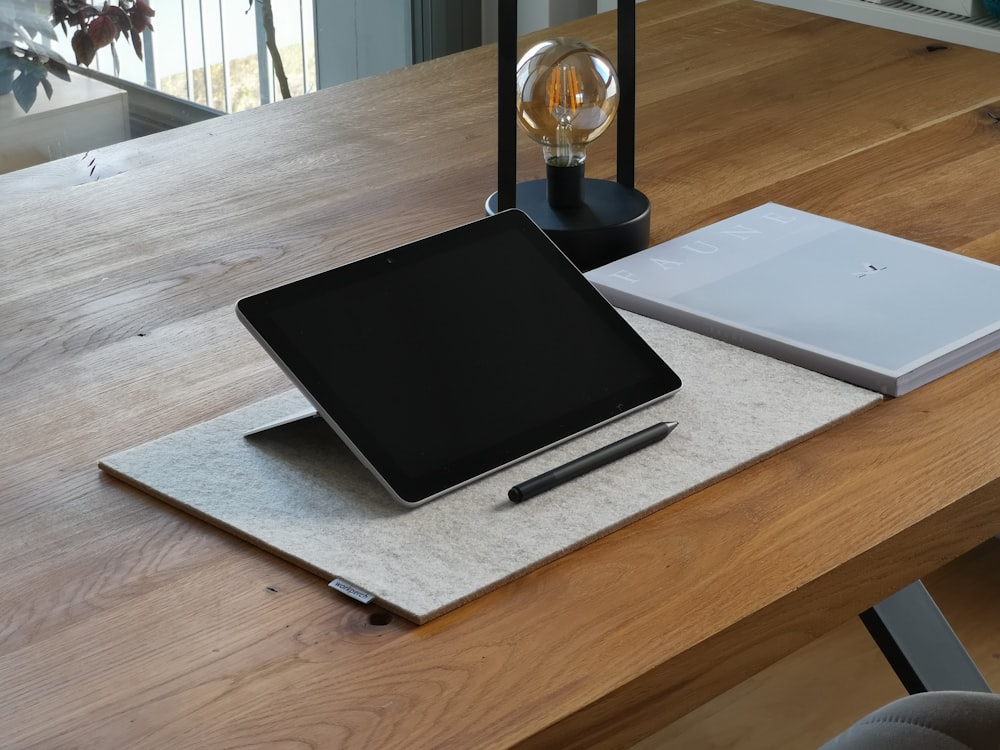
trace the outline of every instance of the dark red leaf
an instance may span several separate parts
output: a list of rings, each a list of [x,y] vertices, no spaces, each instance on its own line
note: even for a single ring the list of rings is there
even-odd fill
[[[104,16],[98,16],[91,21],[87,28],[90,37],[96,50],[109,45],[114,41],[119,32],[118,28],[115,23],[110,17]]]
[[[129,31],[134,50],[139,60],[143,59],[142,39],[140,33],[134,28]]]
[[[133,7],[129,9],[128,13],[132,24],[132,28],[141,33],[147,29],[153,29],[149,19],[155,15],[155,11],[143,0],[137,0]]]
[[[112,20],[115,24],[119,31],[126,31],[132,26],[129,14],[125,10],[118,6],[107,6],[102,13],[102,15]]]
[[[71,44],[76,56],[77,64],[85,66],[89,66],[93,61],[97,49],[93,41],[85,29],[78,29],[72,37]]]

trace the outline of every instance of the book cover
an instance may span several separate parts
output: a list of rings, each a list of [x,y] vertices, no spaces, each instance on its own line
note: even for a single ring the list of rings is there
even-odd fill
[[[972,258],[773,203],[769,203],[590,271],[585,275],[613,305],[707,335],[892,396],[899,396],[1000,347],[1000,267]]]

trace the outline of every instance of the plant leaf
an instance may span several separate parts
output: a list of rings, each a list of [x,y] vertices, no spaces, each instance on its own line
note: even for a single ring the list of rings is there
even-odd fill
[[[12,87],[14,74],[13,70],[8,69],[6,70],[0,70],[0,97],[8,94],[12,91]]]
[[[18,66],[18,57],[10,50],[6,48],[2,48],[0,51],[0,73],[15,70]]]
[[[16,37],[21,44],[37,54],[47,56],[55,53],[49,44],[43,41],[35,41],[36,33],[29,32],[23,25],[18,24],[15,28]],[[50,36],[51,34],[51,26],[50,29]]]
[[[37,60],[30,60],[26,59],[22,65],[22,69],[23,73],[32,76],[37,80],[41,80],[47,77],[47,72],[43,63]]]
[[[37,97],[37,87],[40,80],[22,72],[13,83],[12,89],[15,99],[24,112],[27,113],[33,105]]]
[[[119,34],[119,30],[114,21],[110,16],[101,15],[93,19],[86,28],[89,35],[95,47],[99,49],[113,43]]]
[[[93,60],[96,53],[96,48],[88,33],[83,29],[78,29],[74,34],[71,41],[72,47],[76,55],[78,65],[89,66]]]
[[[69,82],[71,79],[67,66],[61,61],[53,59],[49,59],[45,64],[45,68],[56,77],[62,80]]]
[[[142,39],[141,34],[137,32],[133,27],[130,31],[130,35],[135,52],[139,60],[143,60],[143,56]]]
[[[21,16],[19,19],[23,29],[33,38],[39,36],[53,40],[58,39],[51,24],[46,17]]]

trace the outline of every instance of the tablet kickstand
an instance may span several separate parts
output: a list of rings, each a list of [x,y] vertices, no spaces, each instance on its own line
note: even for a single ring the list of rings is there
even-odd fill
[[[287,425],[304,420],[319,417],[316,409],[312,407],[306,407],[306,408],[276,420],[252,429],[244,433],[244,437],[251,437],[265,432],[269,430]]]

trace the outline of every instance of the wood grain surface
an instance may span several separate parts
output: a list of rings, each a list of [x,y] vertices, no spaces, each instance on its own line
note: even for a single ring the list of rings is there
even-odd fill
[[[854,618],[744,681],[636,745],[633,750],[775,750],[814,750],[872,711],[907,693],[858,617]],[[1000,616],[1000,600],[995,596],[1000,584],[1000,539],[992,538],[922,580],[990,685],[1000,685],[1000,634],[995,626]]]
[[[477,218],[495,182],[495,47],[484,48],[91,153],[104,168],[94,182],[75,157],[0,177],[0,373],[4,410],[0,489],[0,744],[16,747],[204,748],[209,747],[623,747],[641,739],[1000,530],[1000,356],[994,355],[848,421],[419,628],[343,599],[310,574],[100,474],[96,459],[286,390],[287,381],[234,318],[238,297]],[[744,0],[650,0],[638,6],[639,86],[637,184],[651,199],[653,243],[771,200],[1000,263],[1000,124],[1000,56]],[[561,29],[613,50],[614,16],[603,15]],[[605,136],[590,149],[589,176],[612,176],[614,137]],[[542,176],[541,157],[525,137],[518,157],[521,178]]]

